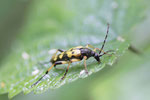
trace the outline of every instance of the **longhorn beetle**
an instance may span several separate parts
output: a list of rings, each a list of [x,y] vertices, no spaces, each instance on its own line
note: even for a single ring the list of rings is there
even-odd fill
[[[37,84],[46,74],[48,74],[49,71],[54,67],[56,67],[56,65],[64,64],[68,64],[68,66],[65,72],[63,77],[60,79],[62,80],[64,79],[69,69],[69,67],[71,63],[79,61],[84,60],[84,63],[85,71],[88,75],[87,65],[86,64],[86,60],[91,57],[94,57],[100,64],[100,57],[101,57],[106,54],[108,55],[110,55],[106,53],[111,52],[111,50],[104,52],[103,49],[109,32],[109,25],[108,23],[106,35],[102,45],[101,49],[97,48],[95,48],[91,45],[89,44],[85,46],[79,46],[68,49],[70,50],[65,51],[61,49],[57,49],[56,53],[54,53],[50,61],[52,64],[52,65],[39,80],[33,84],[31,85],[33,86]],[[57,55],[58,50],[61,53]],[[98,49],[99,53],[96,52]]]

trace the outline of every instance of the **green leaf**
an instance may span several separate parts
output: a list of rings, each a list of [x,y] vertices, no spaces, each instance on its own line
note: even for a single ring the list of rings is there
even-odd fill
[[[149,64],[150,66],[149,58],[150,60],[149,54],[150,56],[150,47],[148,44],[147,48],[148,46],[147,50],[143,50],[144,55],[141,56],[137,55],[133,54],[135,53],[129,52],[125,53],[126,55],[120,59],[120,60],[112,70],[106,71],[110,74],[105,75],[105,77],[101,78],[97,77],[96,81],[95,79],[91,84],[89,84],[90,89],[91,89],[89,94],[91,94],[91,98],[92,98],[95,100],[119,100],[119,98],[123,98],[125,100],[130,100],[132,97],[132,99],[137,98],[137,94],[139,94],[138,98],[139,98],[142,100],[149,100],[150,98],[149,94],[146,94],[150,92],[149,90],[150,86],[149,87],[150,82],[149,71],[150,69]],[[105,72],[104,74],[106,74]]]
[[[52,1],[46,0],[42,1],[38,0],[33,3],[28,14],[25,25],[23,26],[21,34],[18,36],[11,49],[11,53],[4,59],[0,69],[0,82],[1,84],[0,89],[0,93],[9,93],[9,99],[16,95],[22,91],[26,94],[32,91],[32,90],[36,93],[41,93],[45,91],[49,88],[54,89],[59,87],[66,83],[74,81],[80,78],[84,78],[88,76],[83,72],[84,69],[83,62],[72,63],[71,67],[66,77],[62,82],[60,79],[64,74],[65,70],[61,70],[53,68],[49,73],[38,85],[31,89],[31,85],[38,80],[51,65],[51,64],[40,65],[37,63],[42,62],[49,61],[52,55],[50,52],[51,50],[59,48],[66,50],[72,47],[82,45],[91,44],[96,47],[100,48],[105,36],[107,27],[107,22],[111,23],[110,24],[110,30],[108,38],[104,50],[115,50],[115,54],[111,57],[106,55],[101,58],[101,64],[99,64],[92,58],[88,59],[87,63],[89,74],[90,75],[102,69],[107,64],[111,65],[114,63],[115,59],[122,55],[127,49],[129,45],[127,34],[131,31],[132,27],[142,20],[144,15],[143,13],[145,10],[140,0],[84,0],[50,0]],[[61,65],[56,67],[66,68],[66,65]]]

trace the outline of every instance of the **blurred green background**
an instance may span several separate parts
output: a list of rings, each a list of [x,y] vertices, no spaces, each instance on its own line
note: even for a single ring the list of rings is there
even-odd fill
[[[150,100],[150,72],[149,74],[150,68],[150,62],[148,58],[149,58],[150,54],[150,30],[149,26],[150,20],[150,14],[149,12],[150,8],[147,8],[145,18],[142,22],[138,24],[136,28],[133,29],[130,35],[131,44],[145,54],[143,55],[145,56],[140,56],[130,51],[128,51],[123,55],[125,56],[120,57],[117,61],[113,66],[107,66],[102,70],[84,79],[80,79],[72,83],[67,84],[55,90],[49,90],[42,94],[36,94],[32,93],[25,95],[21,93],[13,98],[13,100],[28,100],[32,99],[41,100],[41,99],[46,100],[98,100]],[[20,32],[22,28],[26,23],[31,8],[33,11],[32,5],[39,1],[25,0],[12,0],[14,1],[8,0],[1,0],[0,3],[0,59],[0,64],[3,59],[8,56],[10,52],[9,48],[13,46],[12,44],[15,39]],[[0,100],[7,100],[8,98],[7,94],[2,94],[4,95],[0,95]],[[142,2],[145,3],[150,4],[148,0],[146,2],[146,0]],[[63,21],[60,17],[60,22]],[[64,21],[67,20],[65,18]],[[56,1],[59,2],[59,0]]]

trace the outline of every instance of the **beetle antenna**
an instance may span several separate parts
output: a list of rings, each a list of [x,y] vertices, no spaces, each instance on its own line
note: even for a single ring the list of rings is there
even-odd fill
[[[107,32],[105,38],[103,42],[103,44],[99,52],[100,55],[103,49],[108,35],[109,31],[109,22],[107,25]]]

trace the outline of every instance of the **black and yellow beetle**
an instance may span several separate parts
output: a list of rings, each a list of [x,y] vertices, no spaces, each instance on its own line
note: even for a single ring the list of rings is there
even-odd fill
[[[79,46],[71,48],[70,49],[66,51],[59,49],[55,52],[50,61],[52,64],[52,65],[40,79],[31,86],[33,86],[37,84],[46,74],[48,74],[49,71],[54,67],[56,67],[56,65],[64,64],[68,64],[68,66],[64,75],[61,79],[61,80],[64,79],[64,78],[66,75],[69,69],[70,64],[73,62],[75,62],[80,61],[84,59],[84,65],[86,73],[88,74],[88,72],[86,64],[86,60],[91,57],[94,57],[100,64],[100,57],[108,53],[109,52],[111,52],[111,50],[104,52],[103,49],[108,35],[109,29],[109,25],[108,23],[107,32],[105,38],[102,45],[101,49],[97,48],[95,48],[91,45],[88,44],[87,46]],[[57,53],[59,50],[60,54],[57,55]],[[96,52],[98,49],[99,53]],[[101,54],[102,53],[104,54]]]

